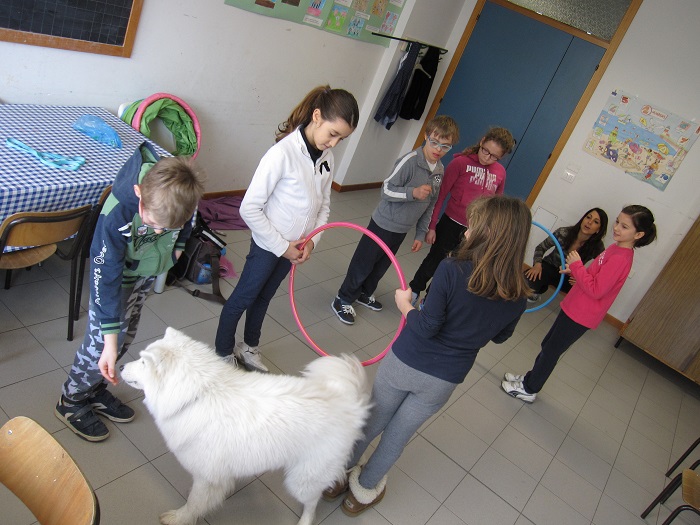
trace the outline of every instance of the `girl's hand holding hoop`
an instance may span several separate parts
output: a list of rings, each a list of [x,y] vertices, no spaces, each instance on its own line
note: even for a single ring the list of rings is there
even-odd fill
[[[303,252],[300,248],[306,240],[304,239],[299,239],[294,241],[290,241],[287,249],[282,256],[287,259],[290,260],[293,265],[298,264],[303,256]]]
[[[397,307],[404,317],[408,314],[408,312],[415,308],[411,305],[412,295],[412,291],[410,288],[404,289],[398,288],[395,292],[395,302]]]

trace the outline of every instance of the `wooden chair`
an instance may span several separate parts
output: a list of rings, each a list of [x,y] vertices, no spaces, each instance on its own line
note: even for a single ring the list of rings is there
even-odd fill
[[[20,212],[7,217],[0,226],[0,269],[6,270],[5,290],[10,288],[11,274],[12,269],[28,268],[45,260],[55,253],[64,260],[71,260],[70,295],[67,338],[70,342],[73,338],[73,325],[78,257],[82,252],[87,222],[92,206],[86,205],[72,210],[49,212]],[[57,243],[74,236],[70,244],[70,248],[66,251],[58,249]],[[4,253],[6,246],[29,247],[25,249]]]
[[[700,437],[693,443],[689,447],[680,457],[669,469],[666,473],[666,477],[670,477],[675,470],[691,453],[700,443]]]
[[[685,469],[682,474],[682,495],[685,505],[678,506],[661,525],[669,525],[682,512],[687,511],[691,511],[700,516],[700,474],[690,469]]]
[[[9,420],[0,430],[0,481],[16,495],[34,515],[41,525],[98,525],[100,521],[99,503],[88,481],[68,453],[50,434],[34,421],[26,417],[20,416]]]
[[[112,185],[108,185],[103,191],[97,204],[92,208],[86,229],[85,238],[82,251],[80,258],[75,297],[75,304],[73,310],[75,315],[74,319],[77,321],[79,318],[86,261],[89,257],[91,245],[97,223],[105,202],[111,193]]]
[[[674,477],[668,484],[650,504],[643,512],[640,516],[644,519],[653,509],[656,505],[664,503],[681,484],[683,484],[683,490],[685,493],[685,488],[686,472],[689,471],[695,473],[695,469],[700,466],[700,459],[690,465],[690,467]]]

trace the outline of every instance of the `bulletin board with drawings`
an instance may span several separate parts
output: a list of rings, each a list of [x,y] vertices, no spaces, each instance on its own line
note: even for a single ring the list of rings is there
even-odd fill
[[[392,36],[406,0],[224,0],[225,4],[263,15],[291,21],[350,38],[388,47],[390,40],[371,33],[375,32]]]

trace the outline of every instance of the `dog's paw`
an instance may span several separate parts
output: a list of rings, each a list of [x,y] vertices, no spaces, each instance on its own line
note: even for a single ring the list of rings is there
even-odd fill
[[[196,525],[196,518],[194,519],[185,518],[181,512],[182,508],[175,510],[170,510],[161,514],[159,518],[161,524],[166,525]]]

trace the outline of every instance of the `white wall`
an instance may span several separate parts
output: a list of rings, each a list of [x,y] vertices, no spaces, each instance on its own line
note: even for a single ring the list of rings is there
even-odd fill
[[[381,181],[388,176],[397,158],[403,153],[411,151],[424,121],[398,119],[389,130],[375,121],[373,117],[382,98],[395,76],[402,56],[401,42],[394,42],[379,64],[366,104],[362,109],[361,124],[348,141],[347,149],[348,155],[344,157],[335,176],[336,181],[345,186]],[[407,2],[401,17],[402,26],[396,28],[395,34],[447,49],[448,53],[442,56],[432,87],[431,94],[423,116],[427,113],[453,56],[453,52],[462,35],[466,23],[460,25],[461,20],[470,16],[477,0],[458,2],[451,0],[432,0],[428,2]],[[404,16],[410,7],[409,16]]]
[[[700,35],[695,28],[700,17],[700,4],[695,0],[644,0],[633,22],[548,179],[533,206],[533,212],[541,207],[560,217],[557,226],[575,223],[588,208],[601,207],[607,212],[612,223],[625,204],[643,204],[655,214],[659,241],[636,251],[632,275],[608,313],[617,319],[625,322],[700,213],[700,143],[695,144],[666,189],[662,192],[585,153],[582,148],[586,137],[604,106],[612,89],[622,89],[662,108],[687,118],[700,118],[700,63],[697,58],[697,51],[700,47]],[[573,183],[566,182],[559,177],[569,165],[580,166],[580,171]],[[613,241],[610,232],[605,239],[607,245]]]
[[[208,192],[246,188],[261,156],[274,142],[274,131],[311,87],[325,83],[344,88],[353,93],[362,107],[381,58],[388,50],[384,47],[357,41],[298,24],[259,15],[225,5],[222,0],[196,2],[191,0],[149,0],[144,3],[131,59],[0,42],[0,99],[4,102],[102,106],[115,113],[120,103],[134,101],[157,92],[169,92],[185,100],[196,112],[203,131],[203,145],[198,159],[209,174]],[[337,155],[342,158],[342,145]]]
[[[163,90],[181,97],[194,108],[202,125],[204,137],[200,161],[209,173],[208,191],[245,189],[261,156],[273,142],[275,128],[311,87],[326,82],[354,93],[362,109],[359,129],[335,151],[338,162],[336,180],[345,186],[383,180],[400,154],[411,149],[422,122],[400,120],[388,131],[372,120],[375,107],[395,74],[401,53],[395,43],[385,48],[226,6],[223,1],[147,0],[143,11],[131,59],[127,59],[0,42],[0,99],[4,102],[103,106],[115,113],[119,105]],[[695,0],[645,0],[535,204],[558,216],[558,225],[573,223],[588,207],[601,206],[613,218],[624,204],[639,203],[648,206],[657,216],[660,241],[637,252],[633,275],[609,313],[620,320],[626,319],[700,212],[700,192],[697,185],[700,168],[700,145],[695,145],[664,193],[582,152],[583,141],[613,88],[623,89],[687,118],[700,117],[700,68],[696,54],[700,41],[695,25],[700,18],[700,4]],[[432,91],[436,92],[477,0],[434,0],[423,2],[407,0],[396,33],[450,49],[441,64]],[[572,185],[558,177],[569,164],[579,165],[581,171]]]

